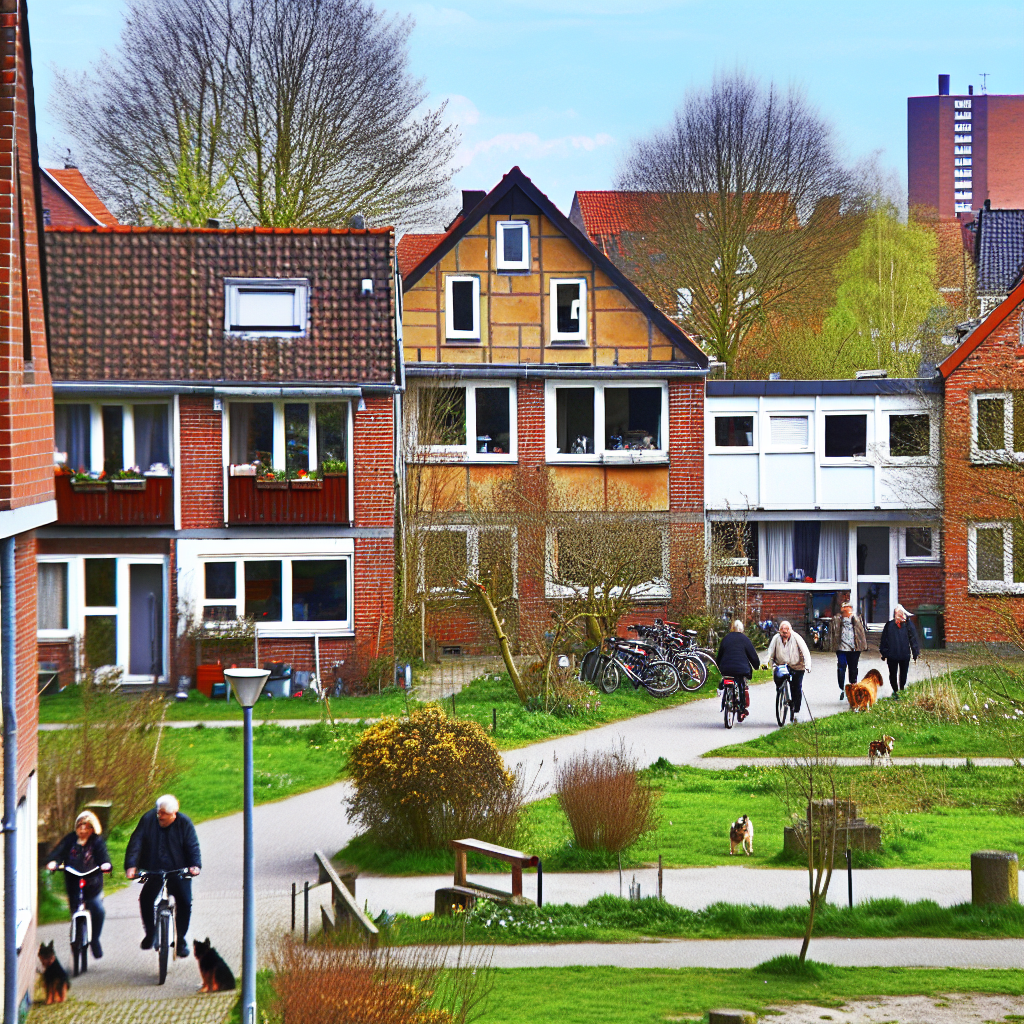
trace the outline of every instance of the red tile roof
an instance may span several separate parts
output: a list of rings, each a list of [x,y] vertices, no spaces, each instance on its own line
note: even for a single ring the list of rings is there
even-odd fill
[[[397,257],[399,269],[404,279],[446,236],[446,233],[434,234],[423,233],[423,234],[406,233],[399,241],[397,247]]]
[[[599,236],[618,235],[625,231],[643,230],[649,223],[649,203],[660,201],[660,193],[613,191],[577,191],[575,194],[583,224],[583,230],[593,239]]]
[[[77,168],[45,168],[46,172],[102,225],[112,226],[119,223],[91,187]]]
[[[959,346],[939,365],[938,369],[944,379],[948,379],[997,327],[1001,325],[1016,308],[1024,303],[1024,280],[1023,278],[1004,300],[984,318],[981,323],[970,332]]]

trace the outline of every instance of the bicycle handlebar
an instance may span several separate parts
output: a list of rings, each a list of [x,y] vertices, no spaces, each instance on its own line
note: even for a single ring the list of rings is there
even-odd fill
[[[141,882],[151,877],[159,877],[163,878],[172,877],[176,875],[190,875],[191,868],[179,868],[165,871],[153,870],[139,870],[136,876],[137,881]]]
[[[103,869],[99,864],[83,872],[67,865],[59,865],[53,870],[62,870],[78,877],[86,877],[96,871],[104,871],[104,873],[112,872],[112,868]]]

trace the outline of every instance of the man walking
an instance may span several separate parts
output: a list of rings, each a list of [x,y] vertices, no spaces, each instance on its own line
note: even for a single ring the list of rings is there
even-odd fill
[[[902,605],[897,605],[894,610],[894,616],[884,627],[880,643],[880,656],[887,662],[890,682],[894,698],[898,699],[899,692],[905,689],[911,656],[915,662],[920,655],[920,646],[916,629]]]
[[[779,625],[779,631],[772,640],[767,652],[766,659],[769,667],[776,668],[785,666],[789,669],[790,681],[792,719],[795,723],[802,704],[802,685],[804,674],[810,671],[812,662],[809,650],[803,638],[793,630],[789,621],[783,620]],[[779,685],[777,675],[775,684]]]
[[[840,614],[833,617],[830,632],[830,642],[832,650],[837,654],[837,675],[841,701],[846,700],[845,687],[847,672],[851,684],[858,682],[858,670],[860,654],[867,649],[866,635],[862,619],[854,614],[852,604],[847,601],[842,604]]]

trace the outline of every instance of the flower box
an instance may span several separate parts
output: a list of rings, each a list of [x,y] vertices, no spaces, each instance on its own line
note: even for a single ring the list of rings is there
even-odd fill
[[[245,464],[240,465],[230,465],[230,475],[233,477],[256,477],[256,466]]]
[[[321,475],[324,478],[336,478],[347,477],[348,474],[347,471],[342,472],[328,471],[323,471]]]
[[[129,478],[127,479],[115,479],[110,482],[114,491],[145,491],[148,481],[144,478],[141,479]]]
[[[286,480],[263,480],[256,477],[255,482],[256,489],[286,490],[290,483]]]
[[[71,480],[70,482],[73,490],[80,493],[88,493],[105,492],[107,488],[107,482],[103,480],[97,480],[79,481]]]
[[[323,481],[319,479],[299,478],[290,480],[290,485],[293,489],[302,490],[319,490],[323,488]]]

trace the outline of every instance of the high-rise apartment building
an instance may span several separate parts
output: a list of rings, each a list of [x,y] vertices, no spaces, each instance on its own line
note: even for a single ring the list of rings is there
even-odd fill
[[[1024,208],[1024,95],[975,94],[972,87],[963,95],[950,95],[949,75],[938,75],[938,95],[908,97],[908,170],[910,206],[931,207],[942,217],[958,216],[967,220],[989,200],[995,208]]]

